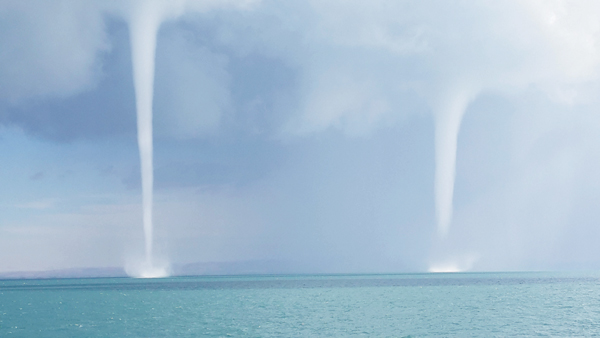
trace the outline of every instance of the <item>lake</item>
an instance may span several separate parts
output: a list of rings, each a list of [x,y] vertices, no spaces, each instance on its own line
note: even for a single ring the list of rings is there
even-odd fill
[[[0,280],[0,336],[15,337],[426,337],[587,336],[600,335],[600,273],[457,273],[439,274],[425,273],[421,274],[368,275],[217,276],[181,277],[157,279],[109,278],[80,279]]]

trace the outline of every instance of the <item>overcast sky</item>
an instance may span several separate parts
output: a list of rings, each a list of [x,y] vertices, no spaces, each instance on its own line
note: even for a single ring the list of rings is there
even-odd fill
[[[173,264],[259,260],[284,262],[298,271],[331,272],[401,272],[453,267],[460,270],[600,269],[600,4],[594,0],[420,1],[345,1],[339,0],[181,1],[181,15],[164,21],[158,32],[154,100],[155,237],[157,254]],[[127,11],[141,1],[0,0],[0,272],[85,267],[124,266],[143,255],[140,167],[136,136],[136,117]],[[436,216],[436,162],[439,170],[439,127],[449,115],[459,123],[451,220],[445,232],[440,230],[439,209]]]

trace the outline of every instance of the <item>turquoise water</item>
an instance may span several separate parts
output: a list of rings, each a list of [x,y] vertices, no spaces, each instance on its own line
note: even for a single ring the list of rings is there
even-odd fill
[[[516,273],[479,273],[473,274],[336,275],[332,276],[186,277],[148,280],[123,278],[31,280],[0,280],[0,337],[14,337],[405,337],[451,336],[462,337],[549,336],[600,336],[600,274]]]

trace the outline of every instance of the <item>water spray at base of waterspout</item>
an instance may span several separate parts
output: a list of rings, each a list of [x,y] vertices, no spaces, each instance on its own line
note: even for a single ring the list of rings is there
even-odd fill
[[[440,97],[434,109],[435,135],[435,205],[438,234],[442,237],[446,236],[449,230],[452,219],[453,209],[453,199],[455,179],[457,144],[460,127],[463,116],[468,105],[474,97],[473,91],[465,90],[448,91]]]
[[[170,270],[168,266],[161,264],[157,264],[157,262],[149,262],[153,265],[146,265],[149,263],[147,262],[141,265],[141,269],[138,271],[134,271],[129,275],[139,278],[162,278],[170,276]]]
[[[145,258],[138,257],[138,259],[131,258],[125,265],[125,271],[128,276],[135,278],[160,278],[167,277],[171,276],[171,270],[168,261],[158,258],[154,258],[152,261],[152,265],[148,265],[148,262],[146,262]]]
[[[454,255],[441,261],[437,261],[431,264],[428,269],[428,272],[435,273],[449,273],[464,272],[471,271],[479,259],[479,255],[475,253],[470,253],[468,254],[458,255]]]

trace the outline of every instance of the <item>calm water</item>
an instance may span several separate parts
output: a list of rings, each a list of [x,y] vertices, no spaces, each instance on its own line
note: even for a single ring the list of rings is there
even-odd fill
[[[404,337],[449,336],[465,337],[544,336],[600,336],[600,274],[514,273],[482,273],[478,274],[433,274],[233,277],[202,277],[143,280],[123,278],[103,279],[23,280],[0,281],[0,337],[16,337],[354,337]]]

